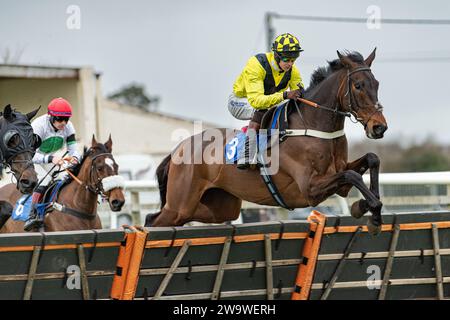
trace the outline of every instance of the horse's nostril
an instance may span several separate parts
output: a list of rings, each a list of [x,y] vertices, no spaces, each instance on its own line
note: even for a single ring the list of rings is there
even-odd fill
[[[373,129],[374,133],[377,135],[382,135],[387,129],[387,127],[383,125],[375,125]]]
[[[122,201],[115,199],[111,202],[111,203],[113,207],[118,208],[123,204],[123,201]]]
[[[23,179],[19,182],[23,185],[22,186],[27,188],[31,187],[32,182],[30,180],[26,179]]]

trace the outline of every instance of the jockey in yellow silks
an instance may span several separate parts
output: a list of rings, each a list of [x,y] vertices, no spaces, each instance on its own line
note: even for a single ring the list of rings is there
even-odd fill
[[[299,41],[296,37],[288,33],[277,36],[272,46],[272,52],[257,54],[249,59],[246,66],[233,85],[233,93],[229,96],[228,107],[231,114],[236,118],[240,120],[250,120],[248,130],[253,130],[258,131],[264,114],[270,108],[282,102],[287,99],[296,99],[302,97],[304,92],[302,79],[298,70],[294,63],[302,51]],[[244,169],[248,168],[250,163],[254,163],[255,160],[249,159],[249,145],[257,141],[249,141],[252,136],[256,138],[256,135],[248,135],[245,144],[245,151],[240,153],[238,157],[238,169]]]

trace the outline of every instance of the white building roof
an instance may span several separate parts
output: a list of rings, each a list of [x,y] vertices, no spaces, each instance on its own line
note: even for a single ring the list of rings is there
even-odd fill
[[[14,65],[0,64],[0,77],[13,78],[29,78],[52,79],[58,78],[73,79],[78,79],[79,75],[79,68],[73,67],[42,66],[38,65]]]

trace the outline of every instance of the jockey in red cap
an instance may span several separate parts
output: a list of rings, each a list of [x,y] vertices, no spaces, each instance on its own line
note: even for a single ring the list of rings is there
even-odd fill
[[[36,164],[40,165],[35,167],[40,179],[48,172],[53,165],[62,165],[65,160],[75,164],[79,162],[80,154],[78,153],[74,126],[69,120],[72,115],[72,107],[68,101],[62,98],[56,98],[51,101],[48,106],[48,113],[37,118],[32,123],[34,132],[43,141],[32,160]],[[25,232],[40,226],[44,223],[39,217],[35,209],[36,205],[42,197],[51,179],[51,175],[47,175],[40,185],[34,192],[32,196],[32,210],[29,217],[24,226]],[[63,159],[54,153],[62,150],[65,145],[69,155]]]

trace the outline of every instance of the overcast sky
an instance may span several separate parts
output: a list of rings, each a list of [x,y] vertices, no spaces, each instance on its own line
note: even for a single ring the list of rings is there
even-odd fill
[[[356,0],[352,1],[246,0],[215,1],[211,0],[109,1],[103,0],[87,1],[48,1],[0,0],[0,48],[24,49],[20,62],[26,64],[75,66],[90,65],[103,74],[103,90],[105,95],[131,82],[145,83],[148,93],[161,96],[160,111],[190,118],[206,120],[226,126],[239,127],[245,124],[235,120],[228,114],[226,103],[234,81],[251,55],[265,51],[264,14],[269,11],[285,14],[368,18],[367,7],[374,5],[380,8],[381,18],[424,19],[450,19],[450,1],[374,1]],[[414,138],[419,139],[431,134],[441,142],[450,143],[450,25],[427,26],[382,24],[380,29],[371,30],[365,24],[284,20],[276,19],[273,24],[277,34],[288,32],[298,36],[305,51],[296,63],[307,86],[312,72],[316,67],[325,65],[327,60],[336,58],[336,50],[356,50],[367,56],[376,45],[377,57],[372,67],[375,77],[380,81],[379,98],[384,107],[389,127],[386,138],[406,140]],[[69,5],[77,5],[81,11],[81,29],[69,30],[65,25],[70,15],[66,12]],[[349,123],[346,128],[349,138],[354,141],[364,138],[362,126]]]

